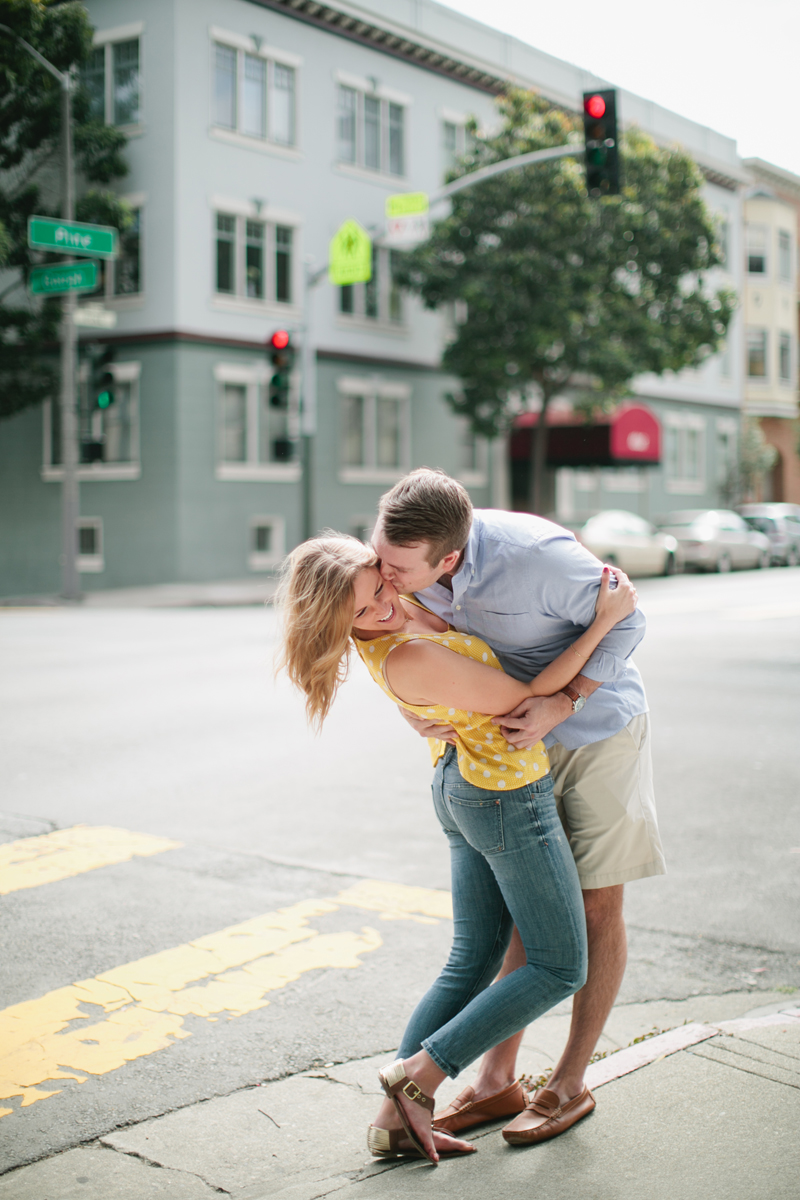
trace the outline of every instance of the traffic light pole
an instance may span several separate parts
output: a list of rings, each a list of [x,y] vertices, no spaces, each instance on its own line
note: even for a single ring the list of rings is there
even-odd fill
[[[310,264],[306,262],[303,275],[304,287],[303,302],[304,324],[301,363],[301,386],[299,424],[300,444],[301,448],[302,524],[303,540],[310,538],[315,531],[313,519],[314,498],[313,491],[314,441],[317,428],[316,384],[316,352],[313,340],[313,327],[312,312],[313,290],[327,274],[328,266],[313,270]]]
[[[62,463],[63,467],[61,536],[62,598],[73,601],[80,598],[80,583],[77,565],[77,523],[79,515],[78,448],[78,427],[76,405],[76,335],[74,319],[76,297],[74,292],[66,292],[62,301],[61,344],[61,383],[60,402]],[[71,79],[69,73],[60,71],[15,31],[1,24],[0,31],[9,35],[58,81],[61,88],[61,100],[63,171],[63,221],[74,220],[74,181],[71,112]]]
[[[80,504],[78,472],[78,418],[76,398],[76,330],[74,318],[76,305],[76,292],[66,292],[62,299],[61,368],[61,433],[63,476],[62,483],[62,597],[67,600],[78,600],[81,596],[77,557],[77,533]],[[62,85],[62,113],[64,221],[74,220],[74,183],[72,141],[70,78],[64,74]]]
[[[317,426],[316,395],[316,354],[313,342],[312,291],[327,274],[328,266],[313,270],[310,264],[306,262],[303,277],[303,300],[304,326],[301,365],[301,389],[299,422],[302,480],[302,523],[303,541],[312,537],[315,531],[313,520],[313,464],[314,442]],[[586,148],[581,142],[557,147],[550,147],[491,164],[458,179],[431,195],[429,204],[445,201],[458,192],[493,177],[509,171],[570,156],[582,157]]]

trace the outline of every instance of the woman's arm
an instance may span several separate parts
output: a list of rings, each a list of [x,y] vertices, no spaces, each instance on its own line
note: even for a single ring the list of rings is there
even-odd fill
[[[390,688],[399,699],[414,705],[439,704],[465,711],[488,713],[507,712],[531,696],[551,695],[563,688],[580,670],[582,664],[612,627],[635,608],[633,588],[627,580],[612,591],[609,587],[609,572],[604,568],[594,622],[590,628],[530,683],[523,683],[499,670],[458,654],[436,643],[421,640],[409,642],[397,647],[388,657],[384,668]]]

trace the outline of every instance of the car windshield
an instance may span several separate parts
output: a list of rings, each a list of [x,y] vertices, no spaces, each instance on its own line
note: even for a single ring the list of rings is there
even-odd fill
[[[671,528],[688,527],[694,525],[703,517],[711,517],[712,513],[707,513],[702,510],[695,510],[691,511],[683,511],[673,513],[658,523],[663,528],[667,527]]]
[[[762,533],[769,534],[777,532],[778,528],[777,521],[771,518],[765,517],[749,517],[745,516],[746,523],[752,528]]]

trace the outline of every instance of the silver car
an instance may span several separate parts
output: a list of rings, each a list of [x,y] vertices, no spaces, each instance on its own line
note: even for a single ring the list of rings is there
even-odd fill
[[[771,543],[772,562],[777,565],[796,566],[800,563],[800,506],[786,503],[773,502],[771,503],[754,503],[738,506],[737,510],[751,528],[766,535]]]
[[[707,571],[727,572],[734,569],[767,568],[771,565],[772,555],[769,539],[763,534],[751,528],[737,512],[726,510],[685,510],[671,513],[660,521],[660,528],[677,539],[680,549],[680,558],[684,566]]]
[[[616,565],[631,576],[654,575],[669,575],[674,573],[678,564],[678,544],[675,537],[660,532],[644,518],[625,510],[605,510],[591,517],[581,526],[571,526],[576,538],[602,561]]]

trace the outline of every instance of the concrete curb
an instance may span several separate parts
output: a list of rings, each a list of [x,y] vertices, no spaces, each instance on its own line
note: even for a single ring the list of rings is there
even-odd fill
[[[590,1065],[586,1073],[586,1082],[590,1089],[594,1089],[666,1057],[721,1034],[732,1034],[751,1029],[785,1024],[789,1021],[800,1025],[800,1007],[792,1007],[775,1014],[754,1018],[742,1018],[726,1021],[713,1025],[693,1022],[648,1039],[638,1044],[616,1052]]]

